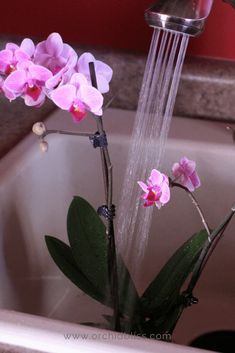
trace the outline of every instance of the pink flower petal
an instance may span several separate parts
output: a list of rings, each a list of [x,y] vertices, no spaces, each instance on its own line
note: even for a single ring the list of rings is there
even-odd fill
[[[163,180],[163,177],[162,172],[161,174],[158,170],[154,169],[153,169],[149,178],[150,183],[152,183],[152,185],[159,185],[161,184]]]
[[[18,48],[15,52],[15,56],[16,62],[20,62],[22,61],[29,60],[30,58],[30,56],[25,52],[19,49]]]
[[[109,66],[103,62],[98,60],[96,60],[95,65],[96,73],[102,75],[109,83],[111,80],[113,75],[113,71],[110,66]]]
[[[167,183],[165,182],[164,182],[161,187],[161,193],[162,191],[160,198],[160,202],[163,204],[165,204],[169,202],[170,198],[170,189]]]
[[[182,181],[182,185],[186,187],[190,192],[192,192],[196,189],[195,188],[191,180],[190,179],[189,177],[188,179],[186,179],[183,183]]]
[[[187,157],[183,157],[182,159],[181,157],[180,164],[184,170],[184,173],[188,175],[190,175],[195,171],[196,165],[195,161],[191,160],[190,161]]]
[[[96,110],[98,111],[92,112],[97,116],[102,116],[103,114],[103,110],[101,109]]]
[[[190,176],[190,179],[195,188],[197,188],[201,186],[201,182],[199,177],[197,173],[195,172],[197,171],[193,172]]]
[[[46,45],[46,41],[41,41],[43,42],[40,42],[36,45],[35,50],[35,56],[43,54],[47,52]]]
[[[143,191],[147,193],[148,191],[148,186],[144,183],[141,181],[139,181],[137,182],[140,187],[141,187]]]
[[[74,73],[76,74],[73,74],[71,78],[70,83],[76,87],[76,88],[80,88],[82,86],[88,86],[88,82],[86,78],[83,74],[79,73]]]
[[[29,67],[29,71],[31,74],[33,79],[35,79],[39,81],[44,82],[51,78],[52,77],[52,73],[46,68],[40,65],[33,65]]]
[[[112,77],[113,72],[111,68],[106,64],[101,61],[96,60],[94,56],[90,53],[83,53],[78,60],[78,64],[77,66],[78,72],[80,72],[84,74],[88,79],[90,82],[90,73],[89,64],[90,62],[94,62],[95,69],[97,81],[98,90],[102,93],[105,93],[109,91],[109,83]]]
[[[12,51],[8,50],[3,50],[1,51],[0,52],[0,71],[4,73],[5,73],[5,72],[11,63],[12,63],[13,55]]]
[[[60,108],[64,110],[69,110],[73,104],[73,102],[76,97],[76,87],[70,84],[66,84],[68,85],[61,86],[56,89],[50,93],[51,100]]]
[[[21,70],[17,70],[10,74],[6,79],[4,83],[4,87],[6,87],[6,89],[11,91],[17,94],[23,92],[26,82],[26,75],[25,71]]]
[[[149,178],[148,177],[147,185],[141,181],[138,182],[138,185],[142,188],[145,193],[146,194],[140,196],[145,200],[144,207],[148,207],[153,205],[155,204],[157,208],[162,208],[160,207],[170,201],[170,194],[169,181],[168,177],[157,170],[153,169]]]
[[[89,68],[89,62],[93,62],[95,61],[95,57],[90,53],[86,52],[79,57],[78,62],[78,72],[80,72],[87,76],[88,74],[88,77],[90,73]]]
[[[89,108],[89,110],[95,114],[99,112],[103,104],[103,97],[99,91],[93,87],[89,86],[81,86],[79,92],[82,102],[86,104]]]
[[[63,41],[61,37],[58,33],[53,33],[48,36],[48,37],[45,44],[46,44],[46,48],[48,53],[52,56],[58,57],[62,53],[63,47]]]
[[[45,85],[47,89],[51,90],[56,87],[58,86],[61,81],[62,74],[60,73],[62,72],[59,72],[53,76],[46,81],[45,84]]]
[[[6,98],[10,100],[11,101],[17,98],[17,95],[15,94],[11,91],[10,91],[3,85],[1,88],[1,89],[3,92]]]
[[[48,67],[48,64],[51,57],[47,52],[46,47],[45,41],[38,43],[35,49],[34,58],[34,63],[37,64],[43,65],[47,67]]]
[[[69,45],[65,43],[63,45],[63,50],[61,56],[65,58],[66,58],[66,64],[74,68],[77,63],[78,56],[74,49]]]
[[[98,74],[96,74],[97,83],[98,89],[101,93],[107,93],[109,90],[109,85],[107,81],[102,75]]]
[[[10,43],[10,42],[6,44],[6,49],[12,51],[13,52],[18,49],[19,49],[19,46],[14,43]]]
[[[181,168],[179,163],[174,163],[172,167],[172,171],[175,178],[176,176],[176,178],[180,176],[181,174],[179,170],[181,169],[179,168]]]
[[[32,57],[35,51],[35,46],[32,40],[28,38],[25,38],[22,42],[20,46],[20,49],[26,53],[27,53],[29,57]]]
[[[177,180],[191,192],[192,192],[201,185],[199,177],[195,169],[196,169],[196,165],[195,161],[191,160],[190,160],[186,157],[182,157],[184,158],[181,158],[179,163],[175,163],[172,168],[173,175],[174,175]]]
[[[17,68],[18,70],[22,70],[26,71],[28,70],[30,66],[34,65],[32,61],[30,60],[24,60],[17,63]]]
[[[156,201],[155,204],[158,209],[159,209],[163,206],[162,205],[161,201]]]

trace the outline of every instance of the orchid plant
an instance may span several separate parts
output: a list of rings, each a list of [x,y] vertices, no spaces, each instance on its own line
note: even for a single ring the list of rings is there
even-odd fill
[[[58,108],[69,112],[74,122],[78,123],[85,118],[87,112],[91,112],[97,124],[97,133],[84,133],[55,130],[48,130],[41,121],[33,125],[33,132],[40,137],[40,148],[45,151],[49,148],[45,139],[48,134],[57,133],[83,136],[90,139],[94,148],[100,149],[105,195],[105,203],[96,210],[85,200],[78,196],[74,197],[68,210],[67,225],[69,245],[54,237],[47,235],[45,239],[50,254],[57,266],[75,285],[91,297],[113,309],[113,315],[105,317],[111,328],[118,331],[140,334],[150,338],[153,333],[171,335],[185,307],[198,302],[193,292],[202,271],[219,240],[222,236],[235,211],[235,205],[215,230],[211,230],[193,193],[201,184],[196,169],[196,163],[185,156],[172,166],[172,178],[155,169],[152,170],[147,182],[137,181],[143,192],[143,207],[155,206],[159,209],[170,201],[172,189],[178,187],[186,191],[202,219],[203,229],[193,235],[176,251],[155,277],[142,296],[138,294],[132,279],[115,245],[114,225],[115,207],[112,202],[112,166],[108,149],[108,143],[102,120],[103,104],[103,94],[109,91],[109,86],[112,76],[112,69],[106,64],[98,60],[90,53],[84,53],[79,57],[72,47],[64,43],[59,33],[52,33],[47,39],[35,46],[31,39],[24,39],[20,45],[9,43],[0,52],[0,88],[5,97],[11,101],[21,96],[27,106],[40,107],[47,98],[53,101]],[[186,279],[188,284],[185,289]]]

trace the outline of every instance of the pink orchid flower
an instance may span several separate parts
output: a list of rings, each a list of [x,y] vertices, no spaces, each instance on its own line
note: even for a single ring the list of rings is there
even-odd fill
[[[12,72],[6,79],[3,86],[3,90],[6,90],[6,92],[10,92],[14,98],[21,96],[25,99],[25,104],[29,106],[40,106],[44,101],[46,96],[44,92],[45,83],[53,74],[47,69],[41,66],[33,64],[31,61],[23,61],[19,63],[18,62],[16,71]]]
[[[91,86],[89,84],[85,76],[80,73],[75,73],[72,77],[70,83],[59,87],[50,93],[50,97],[55,104],[61,109],[69,111],[72,115],[75,122],[80,122],[85,116],[87,111],[91,111],[93,113],[97,115],[102,115],[103,96],[101,94],[98,90]]]
[[[66,66],[72,67],[74,68],[77,62],[77,55],[73,48],[67,44],[63,43],[61,36],[57,33],[51,33],[45,41],[40,42],[36,47],[34,55],[34,62],[47,68],[55,75],[62,69]]]
[[[90,83],[90,75],[89,64],[90,62],[94,62],[95,69],[97,81],[98,90],[102,93],[105,93],[109,91],[109,83],[111,80],[113,73],[112,69],[106,64],[101,61],[95,59],[95,57],[90,53],[84,53],[79,57],[77,65],[77,71],[83,74],[88,80]]]
[[[166,204],[170,199],[170,194],[169,181],[168,177],[157,170],[153,169],[150,176],[147,181],[147,184],[141,181],[138,181],[138,185],[141,187],[144,192],[143,196],[141,197],[145,200],[144,205],[144,207],[148,207],[153,205],[155,204],[158,209],[160,209],[162,205]]]
[[[174,163],[172,170],[173,174],[176,179],[177,180],[191,192],[193,192],[196,188],[200,187],[201,183],[198,175],[196,171],[196,162],[192,160],[190,160],[186,157],[184,157],[180,159],[179,163]]]
[[[5,49],[0,51],[0,72],[5,74],[7,75],[16,70],[16,68],[17,64],[23,61],[28,60],[33,56],[35,48],[33,41],[31,39],[26,38],[22,42],[20,46],[17,45],[13,43],[7,43]]]

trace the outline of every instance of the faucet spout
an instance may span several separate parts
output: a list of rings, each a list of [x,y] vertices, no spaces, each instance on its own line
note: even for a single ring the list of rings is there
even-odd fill
[[[205,22],[210,13],[213,4],[213,0],[158,0],[155,4],[146,10],[145,15],[145,19],[148,24],[152,27],[156,27],[174,31],[187,34],[191,36],[197,36],[202,33],[205,25]]]

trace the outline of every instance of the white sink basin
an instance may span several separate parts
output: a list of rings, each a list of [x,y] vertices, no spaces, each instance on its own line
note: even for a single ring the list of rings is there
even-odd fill
[[[94,150],[87,138],[56,135],[48,135],[49,150],[47,154],[40,153],[36,136],[30,135],[5,157],[0,163],[0,260],[1,282],[0,307],[5,311],[0,312],[0,342],[16,344],[16,336],[4,334],[4,327],[11,331],[21,321],[28,324],[36,334],[42,320],[8,312],[9,310],[62,320],[63,330],[66,334],[66,322],[100,321],[102,315],[106,309],[82,293],[61,274],[51,259],[45,245],[44,234],[58,236],[67,243],[66,226],[66,213],[73,196],[78,195],[86,198],[95,208],[104,203],[102,177],[99,150]],[[215,228],[235,201],[235,148],[230,135],[225,129],[224,124],[174,118],[164,163],[163,172],[170,173],[172,163],[184,155],[196,161],[203,186],[195,193],[207,216],[210,226]],[[224,238],[211,259],[205,272],[194,294],[199,298],[200,304],[186,310],[175,332],[175,342],[185,344],[195,337],[205,332],[220,329],[235,329],[235,282],[232,270],[234,267],[235,239],[234,235],[235,219],[229,227]],[[162,265],[177,247],[192,234],[202,228],[200,220],[188,198],[181,190],[174,190],[172,194],[172,201],[160,211],[155,211],[153,224],[145,262],[142,269],[143,276],[142,285],[146,286]],[[105,114],[104,121],[108,135],[111,158],[114,166],[114,198],[117,203],[126,157],[131,128],[135,113],[109,109]],[[56,111],[48,120],[46,127],[95,132],[97,127],[90,117],[76,127],[72,122],[68,114]],[[155,342],[145,341],[145,348],[142,352],[152,352],[152,344],[156,345],[156,352],[177,352],[177,346]],[[44,350],[38,341],[33,345],[33,339],[20,344],[25,347]],[[124,342],[114,342],[127,353]],[[53,348],[48,348],[48,352],[57,352],[63,351]],[[56,324],[51,323],[52,331]],[[179,351],[183,352],[184,347],[180,347]]]

